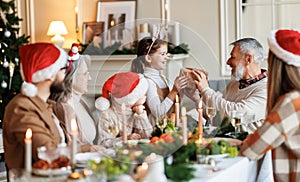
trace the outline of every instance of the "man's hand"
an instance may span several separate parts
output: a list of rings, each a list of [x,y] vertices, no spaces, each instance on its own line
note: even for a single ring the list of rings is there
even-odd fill
[[[201,71],[197,70],[194,70],[193,73],[196,78],[194,81],[196,86],[200,93],[202,92],[202,90],[208,87],[209,87],[207,77],[205,73]]]

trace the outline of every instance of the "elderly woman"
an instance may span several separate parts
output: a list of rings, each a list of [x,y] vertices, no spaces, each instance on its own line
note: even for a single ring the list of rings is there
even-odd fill
[[[74,119],[77,121],[78,131],[78,141],[81,145],[81,151],[85,152],[90,151],[98,150],[96,146],[94,146],[97,135],[96,121],[88,106],[82,98],[83,94],[87,93],[87,88],[88,82],[91,78],[87,68],[90,64],[90,57],[87,55],[79,55],[77,46],[73,45],[72,49],[69,53],[69,65],[67,71],[67,75],[65,79],[66,90],[63,94],[57,95],[51,95],[51,98],[57,102],[55,109],[54,109],[56,114],[61,121],[64,126],[66,135],[70,141],[71,135],[71,120]]]

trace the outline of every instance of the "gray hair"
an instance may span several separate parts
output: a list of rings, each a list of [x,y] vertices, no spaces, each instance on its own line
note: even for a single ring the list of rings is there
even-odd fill
[[[255,62],[259,65],[264,62],[264,51],[262,46],[256,39],[252,38],[243,38],[231,43],[230,45],[237,46],[238,46],[240,47],[240,51],[245,55],[246,54],[250,54],[252,55]]]

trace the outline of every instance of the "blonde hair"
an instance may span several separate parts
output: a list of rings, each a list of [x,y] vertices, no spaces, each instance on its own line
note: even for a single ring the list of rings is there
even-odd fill
[[[271,114],[270,113],[274,107],[278,98],[283,95],[293,90],[297,90],[300,91],[300,68],[290,65],[287,64],[275,55],[273,52],[269,51],[268,60],[268,87],[267,108],[267,114]]]

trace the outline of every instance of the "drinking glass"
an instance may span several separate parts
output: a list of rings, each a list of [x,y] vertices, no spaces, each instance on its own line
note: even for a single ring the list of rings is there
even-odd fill
[[[231,112],[230,110],[230,115],[231,123],[235,129],[234,134],[235,138],[237,136],[237,132],[239,132],[238,129],[241,124],[242,124],[243,116],[243,112],[238,112],[234,110],[232,110]]]
[[[216,113],[216,109],[214,100],[212,96],[208,96],[207,99],[206,104],[206,108],[205,110],[206,114],[208,117],[209,118],[205,125],[206,126],[211,126],[212,124],[212,119],[215,117]]]

